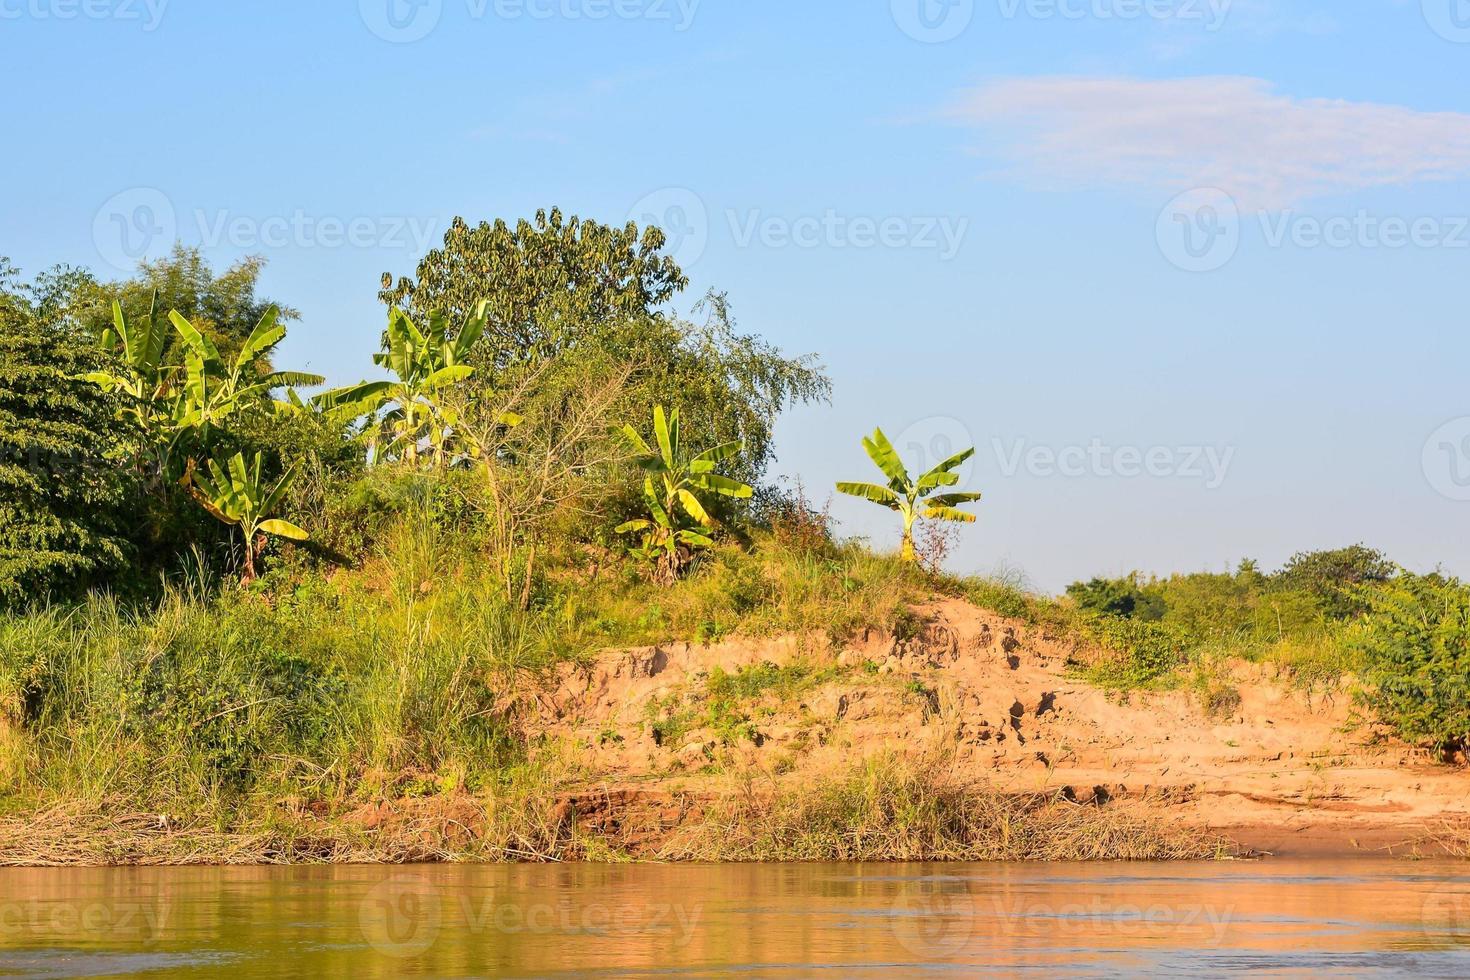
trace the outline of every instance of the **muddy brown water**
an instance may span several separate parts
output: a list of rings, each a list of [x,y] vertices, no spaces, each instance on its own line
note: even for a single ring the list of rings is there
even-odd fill
[[[753,976],[1188,975],[1254,974],[1470,977],[1470,864],[1461,861],[1317,860],[1187,864],[993,865],[529,866],[384,868],[0,870],[0,976],[258,977],[316,975],[367,977]]]

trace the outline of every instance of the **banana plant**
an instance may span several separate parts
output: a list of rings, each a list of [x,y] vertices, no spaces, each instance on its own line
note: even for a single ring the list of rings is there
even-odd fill
[[[899,455],[880,428],[862,441],[869,457],[888,479],[888,484],[844,482],[836,484],[838,492],[871,501],[899,513],[903,522],[901,557],[905,562],[917,562],[918,558],[914,543],[913,528],[919,518],[974,524],[977,515],[958,509],[963,505],[983,499],[981,493],[961,492],[933,495],[938,489],[958,485],[960,477],[955,471],[974,455],[975,450],[970,448],[943,461],[916,480],[911,478]]]
[[[299,372],[258,370],[258,363],[286,336],[286,329],[279,321],[279,310],[273,306],[267,309],[233,360],[226,363],[209,337],[177,311],[170,312],[169,319],[185,343],[184,388],[186,418],[199,432],[200,442],[206,442],[211,432],[247,405],[267,403],[273,391],[292,386],[315,386],[324,383],[321,376]]]
[[[743,445],[732,441],[689,458],[682,440],[679,409],[666,413],[662,405],[653,409],[654,448],[629,424],[617,431],[633,454],[633,462],[646,472],[642,494],[650,516],[629,521],[616,528],[616,534],[641,534],[641,544],[629,550],[635,558],[653,564],[657,578],[666,583],[672,583],[686,567],[696,550],[713,546],[714,522],[699,494],[703,492],[736,499],[749,499],[753,492],[751,486],[714,472],[719,465],[739,454]]]
[[[426,329],[420,329],[406,313],[394,307],[389,313],[385,351],[374,355],[374,363],[392,373],[397,380],[367,382],[327,392],[312,399],[315,408],[357,419],[389,409],[378,421],[388,440],[382,452],[415,466],[426,447],[435,466],[444,466],[450,458],[455,414],[447,406],[441,394],[449,387],[471,378],[475,369],[465,362],[486,328],[488,303],[482,302],[474,314],[451,340],[448,317],[441,312],[431,312]],[[522,419],[508,412],[501,420],[505,425],[517,425]]]
[[[161,476],[186,482],[195,464],[195,456],[206,451],[213,431],[246,406],[267,403],[271,392],[285,386],[322,384],[322,377],[298,372],[261,372],[256,365],[286,336],[276,307],[268,308],[235,358],[227,365],[210,339],[183,315],[173,310],[165,321],[158,316],[156,292],[145,323],[130,322],[117,301],[113,305],[113,323],[100,337],[101,347],[119,357],[120,371],[87,373],[83,378],[109,391],[122,391],[130,402],[123,412],[137,423],[155,454],[154,465]],[[181,363],[166,357],[169,322],[184,342]]]
[[[116,358],[117,370],[87,373],[81,378],[109,392],[119,392],[127,397],[120,415],[136,425],[153,456],[152,463],[157,472],[166,473],[178,444],[188,429],[187,413],[182,403],[179,381],[179,366],[166,364],[164,358],[169,333],[167,322],[158,316],[158,292],[154,291],[145,321],[129,320],[118,301],[112,303],[112,323],[100,336],[100,347]]]
[[[202,506],[223,523],[240,528],[245,543],[243,581],[246,585],[256,578],[256,559],[263,550],[269,535],[297,541],[309,540],[309,533],[289,521],[270,517],[299,474],[300,464],[295,464],[271,487],[264,486],[261,476],[261,454],[257,452],[248,466],[243,453],[237,453],[222,466],[214,459],[206,460],[208,475],[196,471],[191,474],[191,493]]]

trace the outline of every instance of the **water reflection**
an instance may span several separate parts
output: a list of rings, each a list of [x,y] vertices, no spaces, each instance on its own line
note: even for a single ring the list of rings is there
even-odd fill
[[[357,976],[806,975],[823,966],[834,975],[970,974],[981,968],[1003,972],[1164,974],[1256,971],[1470,976],[1470,864],[1384,861],[1163,865],[563,866],[385,868],[0,870],[0,976],[199,976],[226,971],[239,978],[329,972]]]

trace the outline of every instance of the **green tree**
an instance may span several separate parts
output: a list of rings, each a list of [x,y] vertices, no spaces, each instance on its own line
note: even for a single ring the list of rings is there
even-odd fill
[[[1168,606],[1161,596],[1145,592],[1139,583],[1139,577],[1136,573],[1128,577],[1119,579],[1094,578],[1087,582],[1076,582],[1066,588],[1067,594],[1075,600],[1079,608],[1126,618],[1136,618],[1147,621],[1156,621],[1163,618]]]
[[[1365,657],[1364,687],[1358,698],[1405,739],[1447,752],[1470,748],[1470,589],[1460,582],[1437,575],[1423,576],[1404,574],[1389,583],[1356,590],[1369,612],[1356,630],[1352,645]]]
[[[287,334],[274,307],[267,308],[228,362],[205,333],[175,310],[167,316],[174,329],[169,331],[156,306],[151,306],[145,318],[129,320],[119,302],[113,303],[113,323],[101,333],[100,346],[117,357],[118,368],[87,373],[85,379],[106,391],[119,393],[125,398],[120,414],[134,422],[153,453],[144,468],[155,481],[184,479],[197,461],[210,453],[220,430],[242,414],[270,404],[272,392],[291,385],[315,386],[324,380],[318,375],[268,370],[269,354]],[[171,336],[180,341],[177,347],[168,347]]]
[[[99,282],[89,273],[65,267],[56,268],[38,279],[47,309],[97,336],[113,324],[113,304],[118,302],[129,321],[142,320],[153,307],[163,313],[173,311],[188,319],[228,360],[237,353],[265,314],[274,307],[279,322],[287,325],[300,319],[297,310],[259,295],[259,281],[266,264],[262,257],[245,257],[217,274],[197,248],[177,244],[169,255],[140,265],[135,276],[118,282]],[[170,336],[166,359],[179,360],[182,339]]]
[[[888,479],[887,485],[845,482],[836,484],[839,492],[871,501],[899,513],[903,522],[901,557],[904,561],[915,562],[919,559],[914,545],[913,528],[919,518],[973,524],[977,519],[974,514],[958,509],[963,505],[980,500],[983,495],[972,492],[958,492],[934,495],[938,489],[957,485],[960,477],[954,472],[975,454],[972,447],[949,458],[916,479],[910,477],[901,459],[880,427],[869,437],[863,438],[863,445],[869,457]]]
[[[688,279],[671,257],[662,253],[666,241],[662,230],[652,227],[640,231],[634,223],[618,228],[573,216],[565,220],[560,209],[538,211],[533,222],[522,220],[512,227],[502,220],[472,226],[457,216],[444,238],[443,247],[431,250],[420,262],[413,279],[384,273],[380,300],[419,319],[439,310],[453,322],[468,322],[483,301],[488,301],[486,340],[481,367],[498,368],[528,352],[542,350],[558,336],[546,326],[556,320],[585,324],[648,314],[687,286]]]
[[[1396,565],[1379,551],[1358,544],[1340,549],[1300,553],[1292,557],[1282,570],[1273,577],[1273,584],[1284,589],[1305,592],[1315,596],[1329,617],[1335,619],[1348,619],[1366,612],[1368,607],[1358,586],[1389,581],[1396,573]]]
[[[0,603],[7,604],[73,591],[127,564],[123,514],[129,488],[121,460],[131,449],[127,429],[117,421],[118,399],[77,377],[98,366],[98,352],[88,338],[38,312],[28,287],[18,285],[13,267],[0,258]]]

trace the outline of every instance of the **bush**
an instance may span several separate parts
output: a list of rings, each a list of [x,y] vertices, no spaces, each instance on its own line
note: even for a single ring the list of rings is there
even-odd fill
[[[1084,622],[1084,629],[1098,644],[1119,654],[1094,665],[1088,672],[1088,679],[1099,686],[1117,689],[1131,689],[1152,686],[1174,672],[1185,663],[1187,643],[1176,631],[1158,624],[1109,616],[1099,616]]]
[[[1436,575],[1424,576],[1403,575],[1391,585],[1359,590],[1355,598],[1370,610],[1351,642],[1366,661],[1359,700],[1407,741],[1426,745],[1448,754],[1470,746],[1470,589],[1458,581]]]

